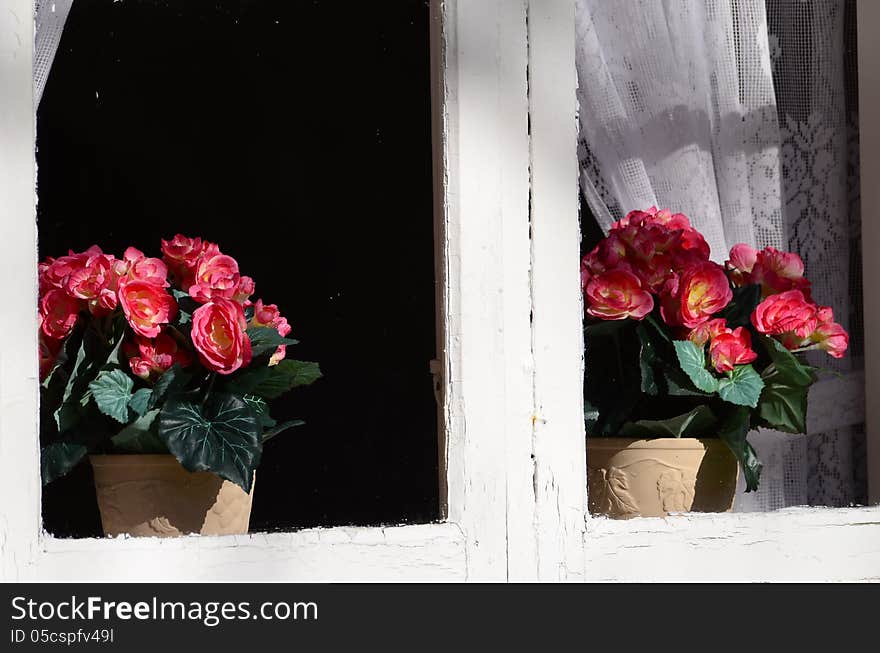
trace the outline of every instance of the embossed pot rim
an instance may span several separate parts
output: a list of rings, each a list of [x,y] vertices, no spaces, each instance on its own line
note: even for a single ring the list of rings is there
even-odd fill
[[[661,438],[631,438],[619,437],[587,436],[587,448],[596,449],[659,449],[682,450],[704,450],[716,444],[725,444],[722,440],[715,438],[696,438],[692,437],[674,438],[665,437]]]

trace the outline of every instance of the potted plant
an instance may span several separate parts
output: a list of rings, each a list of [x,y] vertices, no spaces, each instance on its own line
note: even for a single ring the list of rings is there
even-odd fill
[[[612,226],[608,234],[581,261],[581,277],[585,308],[585,414],[587,433],[589,499],[591,512],[616,517],[659,516],[682,511],[726,511],[732,507],[739,463],[749,492],[758,488],[761,465],[746,436],[751,429],[765,427],[793,433],[805,433],[808,391],[820,370],[804,362],[802,352],[820,349],[839,359],[848,347],[848,334],[834,319],[832,308],[814,304],[800,256],[768,247],[760,251],[742,243],[734,246],[724,266],[709,260],[710,246],[685,216],[654,208],[632,212]]]
[[[96,247],[39,263],[39,364],[41,383],[41,471],[44,484],[54,481],[90,455],[105,534],[172,536],[187,533],[219,534],[247,532],[255,475],[265,441],[302,421],[277,422],[270,416],[268,403],[295,387],[312,383],[321,376],[318,364],[288,359],[286,348],[298,342],[287,337],[292,328],[275,305],[251,300],[255,286],[252,278],[240,274],[237,260],[221,252],[217,244],[180,235],[161,243],[162,258],[152,258],[130,246],[119,259]]]

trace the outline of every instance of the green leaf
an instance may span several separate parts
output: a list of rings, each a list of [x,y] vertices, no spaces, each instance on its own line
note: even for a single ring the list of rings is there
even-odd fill
[[[725,318],[728,328],[734,329],[741,326],[749,326],[751,323],[751,315],[761,300],[762,289],[760,284],[754,284],[733,289],[732,301],[728,305],[718,316]]]
[[[175,363],[159,377],[154,384],[148,404],[148,408],[153,409],[166,395],[171,396],[182,390],[191,379],[191,375],[183,371],[179,363]]]
[[[719,383],[717,378],[712,375],[706,368],[705,351],[689,340],[675,340],[674,344],[679,363],[681,368],[699,390],[710,393],[717,391]]]
[[[812,369],[798,360],[796,356],[786,349],[782,343],[771,337],[762,334],[761,341],[773,363],[773,367],[766,369],[764,375],[765,381],[775,376],[783,378],[786,384],[791,385],[809,386],[816,380]]]
[[[277,422],[269,414],[269,409],[267,401],[261,397],[254,395],[245,395],[241,398],[252,408],[253,408],[259,419],[261,425],[265,430],[276,426]]]
[[[295,345],[299,341],[282,337],[275,328],[269,327],[249,327],[246,332],[251,341],[252,354],[255,358],[265,353],[274,351],[279,345]]]
[[[262,448],[262,428],[255,412],[241,397],[225,393],[213,393],[205,400],[204,405],[192,397],[182,396],[171,398],[166,402],[159,415],[159,436],[165,443],[169,450],[188,471],[210,471],[242,487],[246,492],[250,492],[254,471],[259,464]]]
[[[262,442],[264,443],[273,437],[290,428],[304,425],[306,423],[302,420],[290,420],[282,423],[273,428],[265,430],[262,435]]]
[[[278,364],[267,368],[271,372],[254,388],[253,393],[268,399],[275,399],[295,387],[310,385],[322,376],[318,363],[285,359]]]
[[[737,406],[730,411],[722,421],[719,430],[719,437],[725,441],[737,459],[743,471],[746,484],[746,492],[757,490],[762,468],[762,464],[758,461],[756,453],[747,440],[747,436],[750,426],[750,412],[748,408]]]
[[[584,334],[589,337],[598,336],[609,336],[624,328],[631,327],[635,321],[628,318],[621,320],[598,320],[584,326]]]
[[[86,446],[82,444],[66,442],[55,442],[44,447],[41,451],[41,478],[44,485],[68,473],[86,455],[88,450]]]
[[[721,399],[730,403],[753,408],[757,407],[764,383],[760,376],[751,365],[741,365],[736,367],[724,378],[720,379],[718,392]]]
[[[157,435],[157,423],[156,419],[160,411],[157,409],[149,411],[127,426],[110,439],[116,449],[121,452],[136,454],[152,454],[169,453],[163,441]]]
[[[106,415],[124,424],[129,421],[128,404],[132,397],[133,381],[129,376],[119,369],[108,371],[103,371],[88,385],[91,391],[98,409]]]
[[[54,413],[55,419],[59,434],[68,431],[79,421],[83,395],[88,388],[88,384],[93,377],[90,367],[86,360],[86,344],[84,334],[78,334],[78,338],[72,335],[65,347],[76,347],[77,353],[60,402]]]
[[[148,404],[153,392],[151,388],[141,388],[132,394],[128,406],[140,417],[144,416],[147,412],[148,408]]]
[[[642,437],[646,438],[669,437],[694,437],[705,436],[709,430],[713,428],[717,421],[715,416],[709,407],[704,405],[695,408],[687,413],[663,420],[641,420],[624,424],[620,432],[621,437]]]
[[[779,376],[766,382],[758,407],[758,415],[763,422],[772,428],[792,433],[806,433],[806,420],[809,386],[789,384]]]

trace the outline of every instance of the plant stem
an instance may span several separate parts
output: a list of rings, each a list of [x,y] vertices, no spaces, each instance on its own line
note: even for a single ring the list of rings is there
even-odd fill
[[[208,387],[202,400],[202,408],[204,408],[206,402],[211,393],[215,381],[217,376],[217,372],[212,372],[209,377],[208,383]]]

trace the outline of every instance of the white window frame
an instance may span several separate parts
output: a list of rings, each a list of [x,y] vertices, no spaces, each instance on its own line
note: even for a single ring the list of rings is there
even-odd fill
[[[56,539],[41,530],[36,319],[32,312],[37,292],[36,259],[34,124],[32,76],[33,0],[7,0],[8,11],[0,12],[0,220],[0,273],[5,280],[0,330],[0,580],[87,581],[610,580],[854,580],[880,577],[880,507],[849,509],[801,509],[759,514],[700,515],[619,522],[589,517],[586,512],[585,447],[581,385],[583,370],[580,297],[573,0],[435,0],[432,4],[436,66],[446,74],[436,76],[435,134],[442,135],[442,156],[437,158],[439,280],[441,360],[434,365],[442,407],[441,469],[445,519],[442,523],[382,528],[333,528],[240,536],[157,539]],[[879,178],[880,144],[880,124],[862,123],[862,177]],[[880,104],[880,71],[861,70],[862,116],[877,115]],[[877,406],[868,406],[872,494],[878,490]],[[880,387],[878,343],[868,333],[867,389]],[[862,0],[859,19],[880,26],[880,6]],[[863,184],[864,206],[879,206],[880,184]],[[866,323],[880,324],[877,297],[865,297]],[[866,220],[863,244],[880,245],[880,227]],[[880,279],[880,260],[867,258],[864,279]],[[877,62],[880,46],[864,38],[865,57]]]

